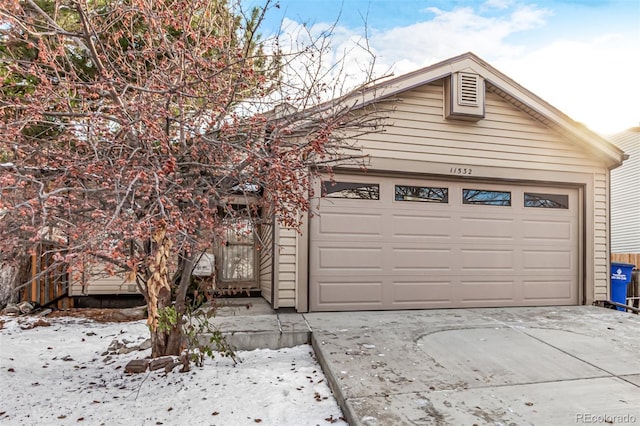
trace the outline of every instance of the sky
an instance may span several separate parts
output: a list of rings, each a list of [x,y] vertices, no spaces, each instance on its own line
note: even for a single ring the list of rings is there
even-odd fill
[[[237,425],[270,425],[288,426],[327,425],[346,426],[341,412],[310,346],[305,345],[273,351],[264,349],[236,352],[242,362],[236,365],[228,358],[206,359],[203,367],[192,366],[192,372],[180,373],[178,368],[167,374],[163,369],[130,375],[123,372],[128,361],[149,356],[150,350],[134,350],[150,336],[145,321],[122,323],[99,323],[83,318],[49,318],[0,316],[0,422],[3,426],[34,425]],[[116,354],[115,347],[130,348],[132,352]]]
[[[343,49],[346,44],[367,35],[369,45],[375,56],[376,69],[380,76],[390,71],[397,76],[467,52],[472,52],[573,119],[606,136],[640,125],[640,0],[346,0],[273,0],[277,6],[270,9],[261,29],[263,36],[294,31],[302,25],[308,28],[325,28],[330,24],[338,24],[333,32],[334,50]],[[263,4],[257,0],[245,0],[245,4]]]

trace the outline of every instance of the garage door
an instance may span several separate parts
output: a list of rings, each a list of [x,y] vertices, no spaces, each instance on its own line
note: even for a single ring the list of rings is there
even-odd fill
[[[367,176],[336,175],[333,182],[323,181],[318,213],[311,221],[310,252],[310,308],[314,311],[343,310],[379,310],[429,308],[572,305],[578,304],[578,212],[578,190],[574,188],[557,188],[504,184],[489,184],[465,180],[459,182]]]

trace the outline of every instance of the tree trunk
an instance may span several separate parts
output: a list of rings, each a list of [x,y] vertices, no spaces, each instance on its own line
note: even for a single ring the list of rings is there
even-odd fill
[[[152,352],[151,356],[154,358],[162,356],[180,356],[185,348],[184,341],[184,335],[181,326],[177,326],[166,332],[159,329],[155,332],[151,331]]]
[[[184,334],[184,316],[187,307],[186,300],[187,293],[190,283],[194,260],[193,255],[185,258],[182,268],[181,278],[176,293],[176,299],[174,304],[171,297],[171,292],[164,288],[159,291],[158,298],[158,310],[174,305],[176,313],[176,323],[174,327],[168,331],[157,329],[155,332],[151,330],[152,353],[152,357],[172,355],[176,356],[181,355],[183,351],[187,348],[186,338]]]
[[[151,344],[152,352],[151,356],[154,358],[167,355],[179,356],[186,347],[183,329],[183,312],[178,311],[176,318],[177,320],[175,326],[168,330],[157,328],[156,331],[151,330]],[[163,288],[158,295],[158,310],[172,305],[171,292]]]

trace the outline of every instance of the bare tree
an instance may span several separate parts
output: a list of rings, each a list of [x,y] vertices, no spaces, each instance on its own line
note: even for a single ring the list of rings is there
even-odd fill
[[[153,355],[179,354],[183,340],[183,317],[192,270],[199,256],[232,225],[222,217],[237,214],[230,197],[239,194],[254,198],[253,209],[264,207],[285,226],[299,226],[299,213],[308,207],[309,171],[360,158],[350,141],[377,129],[378,117],[373,112],[354,111],[360,90],[345,93],[340,66],[321,59],[328,53],[329,32],[313,38],[309,32],[285,46],[279,38],[260,39],[259,28],[272,3],[247,11],[225,0],[127,0],[116,2],[61,0],[9,0],[0,12],[0,75],[2,79],[0,109],[0,251],[6,257],[17,250],[32,254],[39,243],[55,243],[55,262],[68,265],[70,273],[80,276],[88,264],[105,263],[110,271],[123,270],[138,286],[148,305]],[[158,325],[170,309],[174,318],[167,328]]]

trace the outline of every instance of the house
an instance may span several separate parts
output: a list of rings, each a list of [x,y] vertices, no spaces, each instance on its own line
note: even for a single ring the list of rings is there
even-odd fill
[[[640,127],[634,127],[610,137],[613,143],[628,154],[629,158],[622,167],[616,169],[611,172],[611,250],[614,256],[637,254],[636,258],[640,259]],[[635,261],[636,265],[640,267],[640,263]]]
[[[579,305],[609,299],[609,198],[610,170],[620,166],[625,158],[622,149],[571,119],[470,52],[378,84],[362,94],[359,106],[363,111],[381,101],[394,105],[385,121],[385,131],[357,138],[356,142],[367,157],[367,171],[354,166],[335,167],[333,176],[323,175],[315,179],[311,213],[305,215],[301,232],[274,224],[258,227],[255,239],[238,241],[236,246],[215,255],[220,275],[245,280],[276,308],[294,308],[297,312],[472,307]],[[223,270],[236,268],[237,278]]]

